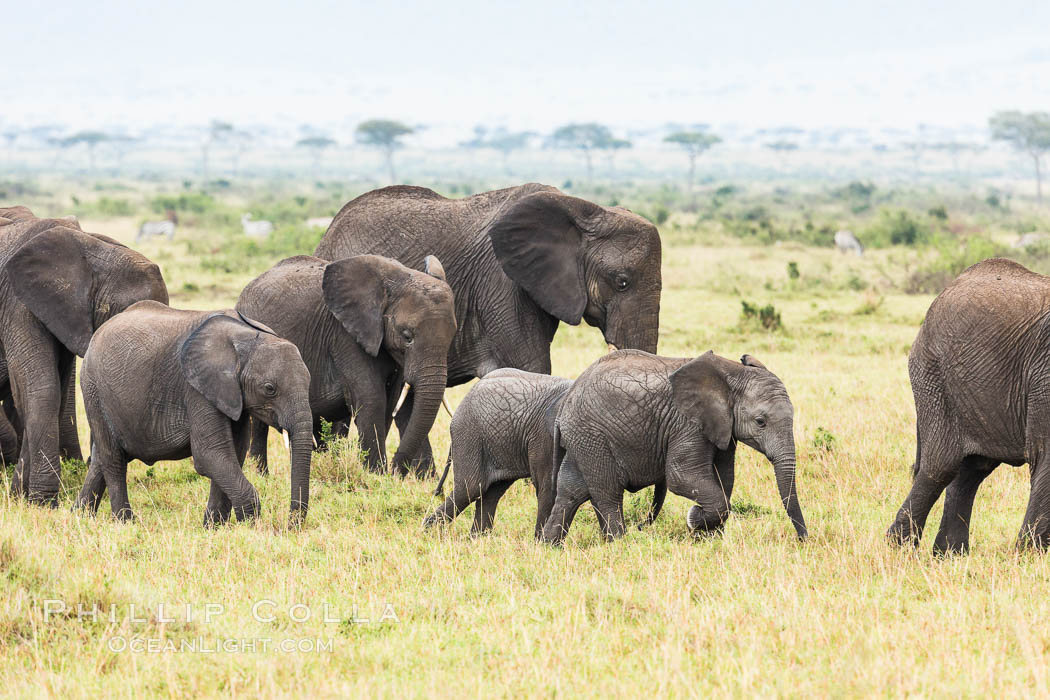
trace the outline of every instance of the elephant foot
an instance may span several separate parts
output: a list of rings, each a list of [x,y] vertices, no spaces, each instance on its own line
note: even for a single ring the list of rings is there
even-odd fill
[[[134,523],[138,518],[130,508],[122,508],[113,515],[118,522],[125,523]]]
[[[233,511],[239,521],[245,521],[257,517],[261,510],[261,506],[257,496],[253,501],[245,504],[233,507]]]
[[[1050,532],[1038,531],[1029,528],[1022,531],[1018,537],[1017,548],[1020,551],[1033,551],[1039,553],[1043,553],[1050,549]]]
[[[953,555],[967,555],[969,551],[968,537],[961,537],[939,533],[935,539],[933,547],[933,553],[938,556],[945,557]]]
[[[30,490],[27,497],[27,501],[33,504],[53,509],[57,509],[58,505],[58,493],[49,491],[38,491]]]
[[[902,547],[909,545],[916,548],[919,545],[921,537],[921,532],[916,532],[909,519],[905,520],[899,518],[891,525],[886,534],[886,538],[891,544]]]

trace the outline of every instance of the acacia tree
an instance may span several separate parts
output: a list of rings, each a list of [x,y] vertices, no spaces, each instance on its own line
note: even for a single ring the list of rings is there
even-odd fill
[[[633,148],[633,144],[630,140],[617,138],[612,138],[604,144],[603,149],[606,153],[610,171],[615,171],[615,155],[621,150]]]
[[[301,139],[296,143],[297,147],[308,149],[311,153],[312,167],[313,177],[316,178],[324,151],[337,143],[335,140],[324,136],[314,136]]]
[[[796,142],[785,140],[780,140],[764,144],[764,147],[774,152],[780,161],[782,168],[786,163],[786,155],[791,152],[798,150],[799,146]]]
[[[356,140],[360,143],[378,148],[383,153],[391,182],[397,181],[393,158],[394,151],[403,145],[400,140],[402,136],[414,133],[414,129],[400,122],[382,119],[364,121],[356,127]]]
[[[236,130],[231,133],[232,149],[231,155],[232,175],[236,177],[239,173],[239,167],[242,156],[250,149],[254,137],[250,132],[243,130]]]
[[[90,168],[93,172],[95,168],[95,148],[100,144],[110,140],[110,136],[104,132],[98,131],[81,131],[62,140],[61,145],[65,148],[83,144],[87,147]]]
[[[679,131],[664,137],[664,142],[675,144],[685,152],[689,160],[688,181],[688,191],[692,191],[694,184],[696,158],[723,140],[719,136],[702,131]]]
[[[484,141],[484,145],[500,153],[504,171],[510,175],[510,169],[508,163],[510,154],[517,150],[521,150],[527,147],[529,142],[535,134],[529,131],[521,132],[508,132],[504,130],[498,130],[488,139]]]
[[[594,151],[606,148],[613,139],[611,132],[606,126],[595,123],[573,123],[561,127],[554,131],[550,140],[555,147],[574,150],[578,150],[584,158],[588,180],[593,180],[593,169],[592,156]]]
[[[1050,113],[1046,112],[1023,113],[1015,110],[998,112],[988,120],[993,139],[1008,142],[1017,150],[1026,153],[1032,158],[1035,170],[1037,189],[1037,201],[1042,205],[1042,158],[1045,153],[1050,152]]]

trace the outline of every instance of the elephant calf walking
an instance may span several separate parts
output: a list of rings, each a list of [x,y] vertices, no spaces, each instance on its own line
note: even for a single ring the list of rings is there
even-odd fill
[[[435,492],[439,496],[451,465],[455,465],[453,490],[444,503],[425,519],[424,528],[450,521],[471,504],[475,504],[472,534],[478,534],[491,529],[499,500],[514,481],[528,477],[532,478],[538,501],[535,535],[539,538],[554,501],[553,466],[553,421],[561,400],[573,384],[571,380],[512,369],[501,369],[489,373],[475,385],[458,407],[451,426],[452,445],[448,463]],[[659,484],[647,524],[659,513],[666,490]]]
[[[940,528],[934,542],[935,552],[966,552],[969,547],[969,526],[975,495],[981,483],[1001,462],[1017,466],[1027,462],[1031,465],[1031,493],[1018,540],[1019,547],[1050,547],[1050,396],[1046,389],[1050,380],[1050,279],[1009,260],[989,259],[967,269],[933,301],[909,355],[909,370],[917,417],[917,443],[913,485],[887,534],[893,542],[918,545],[931,507],[947,488]]]
[[[84,359],[81,382],[91,434],[92,462],[76,504],[95,513],[104,492],[108,488],[113,515],[124,521],[133,517],[126,484],[127,462],[136,458],[150,464],[160,460],[193,459],[195,471],[211,479],[211,492],[205,515],[205,526],[226,522],[234,511],[240,520],[257,515],[259,508],[258,494],[241,472],[250,434],[249,416],[290,432],[291,440],[291,523],[300,524],[308,507],[312,428],[308,399],[310,376],[295,345],[274,335],[268,328],[234,312],[208,312],[176,310],[155,302],[140,302],[102,325],[93,336]]]
[[[560,545],[582,503],[591,501],[606,539],[614,539],[624,535],[623,492],[663,483],[673,492],[696,502],[686,520],[692,532],[720,531],[728,515],[734,479],[735,448],[737,440],[763,453],[772,462],[782,502],[801,540],[808,534],[795,489],[796,456],[793,435],[793,408],[783,383],[749,354],[738,364],[709,352],[693,360],[658,357],[638,350],[613,352],[589,366],[567,393],[555,421],[556,469],[556,496],[553,510],[543,529],[541,540]]]

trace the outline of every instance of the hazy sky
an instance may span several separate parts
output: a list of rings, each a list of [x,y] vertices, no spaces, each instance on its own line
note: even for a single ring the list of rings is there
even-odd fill
[[[169,3],[95,2],[36,4],[3,0],[5,22],[3,76],[8,95],[0,119],[8,123],[59,122],[81,127],[205,122],[216,116],[240,123],[349,125],[363,118],[382,116],[445,127],[468,128],[479,121],[540,130],[571,120],[598,120],[624,128],[678,122],[711,124],[891,127],[912,128],[919,122],[948,125],[984,124],[990,112],[1001,108],[1050,109],[1050,2],[1043,0],[862,3],[824,0],[726,2],[610,1],[502,3],[426,2],[299,2],[190,0]]]

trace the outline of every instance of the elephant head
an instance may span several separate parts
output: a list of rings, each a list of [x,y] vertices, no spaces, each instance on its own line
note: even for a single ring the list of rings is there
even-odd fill
[[[546,312],[570,325],[578,325],[581,319],[601,330],[607,343],[621,349],[633,348],[656,354],[659,329],[659,314],[661,287],[661,242],[656,228],[646,220],[620,207],[607,208],[551,189],[525,196],[495,218],[488,231],[493,249],[505,273],[525,291]]]
[[[800,539],[807,537],[807,530],[798,500],[795,481],[796,455],[793,433],[793,407],[783,382],[750,355],[744,355],[739,365],[709,352],[687,363],[670,375],[674,407],[712,443],[720,450],[726,450],[735,439],[764,454],[773,465],[780,497]],[[691,511],[690,518],[700,515]]]
[[[313,444],[313,422],[309,402],[310,375],[295,344],[278,337],[266,326],[238,314],[237,318],[219,313],[209,317],[184,341],[179,354],[181,368],[189,384],[232,421],[239,421],[245,412],[255,418],[289,434],[291,453],[291,524],[301,524],[307,512],[309,501],[309,482]]]
[[[140,254],[105,236],[85,233],[65,222],[43,222],[53,224],[23,244],[8,262],[5,268],[16,296],[69,351],[83,357],[94,330],[111,317],[138,301],[152,300],[168,304],[168,293],[159,267]]]
[[[440,262],[433,256],[426,257],[426,273],[412,270],[392,259],[373,255],[360,255],[329,263],[325,268],[322,284],[324,301],[331,313],[366,352],[375,357],[383,349],[402,367],[406,391],[410,386],[414,397],[411,417],[393,460],[393,466],[401,471],[417,455],[435,419],[441,404],[447,380],[447,356],[457,328],[452,290],[446,282]]]

